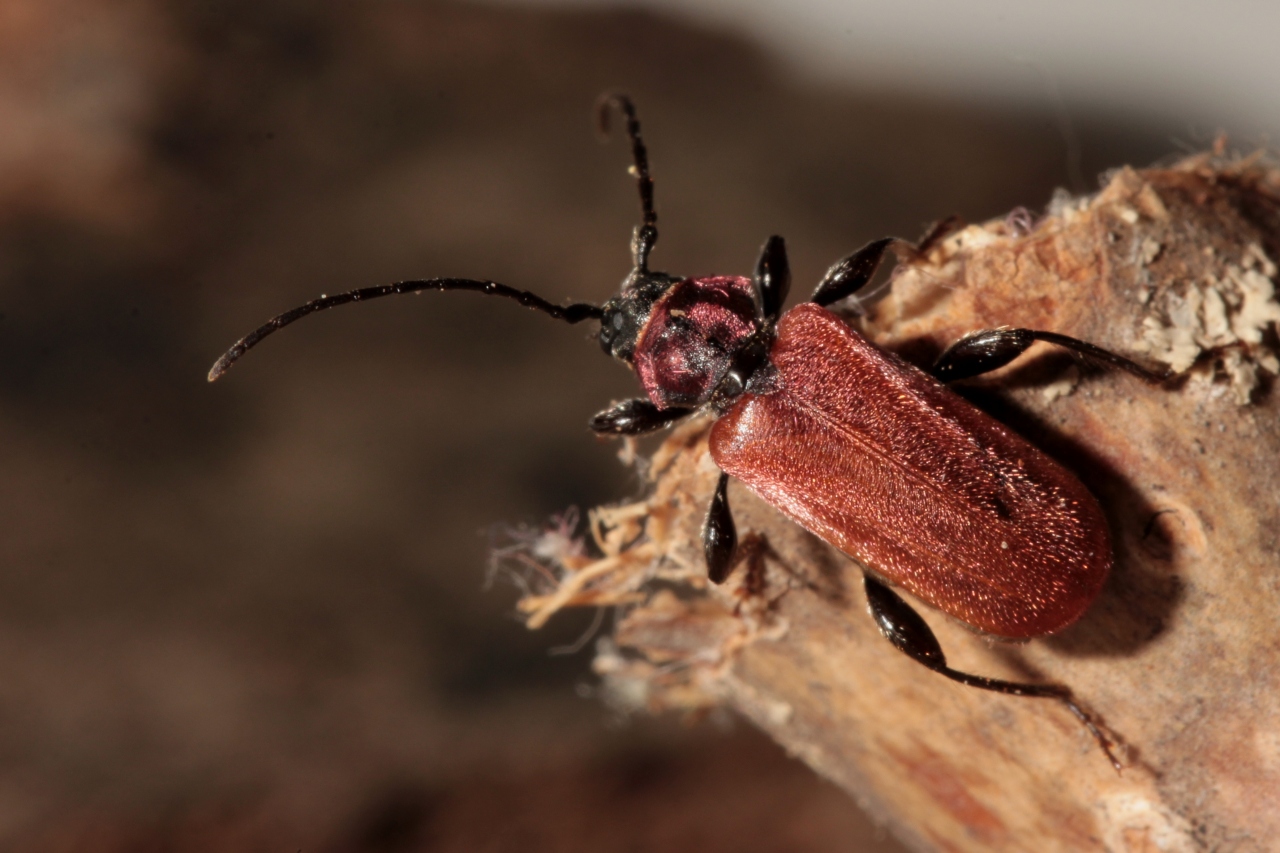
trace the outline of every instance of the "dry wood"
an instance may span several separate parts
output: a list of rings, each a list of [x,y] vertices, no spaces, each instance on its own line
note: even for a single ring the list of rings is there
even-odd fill
[[[1164,169],[1117,171],[1094,198],[1057,200],[1038,223],[1024,212],[960,231],[897,269],[889,294],[857,322],[878,343],[923,364],[965,332],[1004,324],[1056,331],[1178,370],[1179,380],[1159,389],[1126,374],[1083,369],[1041,345],[1000,373],[969,384],[966,395],[1072,468],[1099,497],[1111,523],[1118,561],[1104,593],[1084,619],[1058,635],[1018,645],[990,640],[923,606],[954,667],[984,675],[1068,684],[1119,738],[1126,769],[1118,776],[1079,724],[1056,702],[995,695],[953,684],[897,653],[877,632],[866,612],[858,567],[737,486],[729,494],[752,556],[721,589],[706,584],[697,533],[717,474],[705,450],[705,420],[678,429],[651,459],[652,493],[641,503],[595,511],[592,531],[607,557],[599,562],[553,547],[559,587],[522,603],[535,626],[564,605],[625,604],[615,637],[602,645],[596,664],[617,700],[636,707],[697,710],[728,703],[817,770],[837,782],[918,850],[1112,851],[1272,850],[1280,844],[1280,431],[1275,325],[1280,315],[1273,284],[1280,252],[1280,174],[1262,162],[1203,155]]]

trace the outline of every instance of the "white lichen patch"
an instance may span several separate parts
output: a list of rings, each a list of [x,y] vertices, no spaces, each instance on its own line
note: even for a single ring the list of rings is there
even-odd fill
[[[1052,217],[1059,219],[1065,223],[1071,223],[1075,218],[1088,209],[1093,199],[1087,196],[1078,197],[1064,188],[1058,187],[1052,194],[1048,208],[1048,214]]]
[[[1188,821],[1167,808],[1155,797],[1149,797],[1135,791],[1125,791],[1103,799],[1098,804],[1101,815],[1098,824],[1104,828],[1106,850],[1130,853],[1145,853],[1150,850],[1165,853],[1190,853],[1198,849]]]
[[[1235,349],[1224,352],[1222,361],[1222,370],[1229,380],[1236,402],[1240,405],[1246,405],[1250,402],[1253,392],[1258,384],[1258,376],[1255,364],[1245,360],[1240,350]]]
[[[1042,388],[1041,392],[1046,402],[1050,403],[1062,397],[1070,395],[1076,388],[1080,380],[1080,373],[1076,365],[1071,365],[1060,377]]]
[[[1138,259],[1144,265],[1150,264],[1158,257],[1163,247],[1159,241],[1150,237],[1146,237],[1141,242],[1138,247],[1139,252]]]
[[[1240,340],[1246,343],[1255,344],[1261,341],[1263,331],[1272,323],[1280,322],[1280,303],[1276,302],[1274,280],[1278,269],[1257,244],[1251,244],[1246,250],[1243,267],[1228,267],[1228,275],[1240,295],[1241,303],[1232,320],[1233,331]]]
[[[1258,367],[1273,372],[1280,366],[1274,353],[1261,348],[1266,331],[1280,321],[1280,303],[1276,300],[1275,279],[1277,268],[1258,244],[1249,244],[1238,263],[1225,263],[1220,274],[1171,288],[1153,296],[1148,290],[1139,294],[1140,301],[1150,305],[1151,313],[1144,319],[1141,337],[1135,347],[1179,373],[1188,370],[1205,351],[1221,351],[1218,368],[1229,381],[1236,399],[1241,404],[1247,404],[1258,383]]]
[[[1001,233],[995,228],[980,224],[967,226],[948,237],[944,242],[950,256],[962,252],[974,252],[1003,241],[1007,239],[1006,235]]]

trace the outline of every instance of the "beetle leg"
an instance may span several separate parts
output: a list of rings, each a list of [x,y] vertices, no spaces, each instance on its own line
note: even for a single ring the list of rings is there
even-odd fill
[[[719,584],[726,580],[735,564],[735,553],[737,549],[737,534],[727,496],[728,474],[722,472],[708,510],[702,531],[702,537],[707,563],[709,579],[714,583]]]
[[[765,322],[771,326],[778,320],[790,286],[790,273],[784,239],[775,235],[769,238],[762,248],[756,265],[753,280],[757,301]]]
[[[749,532],[740,541],[734,557],[732,569],[739,563],[744,564],[745,574],[737,594],[739,598],[734,609],[734,616],[740,615],[744,605],[754,600],[763,600],[766,589],[766,572],[765,557],[771,551],[767,540],[760,534]],[[765,602],[766,606],[771,606],[773,602]]]
[[[869,243],[852,254],[838,261],[830,267],[815,290],[810,301],[822,306],[827,306],[850,296],[867,284],[875,273],[887,249],[895,243],[900,242],[897,238],[887,237]]]
[[[876,272],[886,250],[892,246],[902,259],[921,257],[948,236],[964,226],[964,220],[957,215],[952,215],[933,224],[916,246],[896,238],[883,238],[873,241],[830,267],[815,290],[810,301],[824,307],[851,296],[867,284]]]
[[[624,401],[593,416],[589,423],[591,429],[598,434],[618,436],[642,435],[662,428],[693,413],[693,409],[676,407],[665,409],[659,409],[647,399],[639,398]]]
[[[1168,373],[1149,370],[1129,359],[1081,340],[1050,332],[1004,327],[975,332],[952,344],[938,359],[929,372],[940,381],[949,382],[972,377],[991,371],[1008,364],[1024,352],[1036,341],[1043,341],[1069,350],[1094,363],[1122,369],[1152,383],[1159,383],[1170,377]]]
[[[917,257],[928,254],[931,250],[949,236],[965,227],[964,218],[957,214],[953,214],[945,218],[934,222],[922,237],[915,247],[915,253]]]
[[[922,617],[894,591],[869,575],[865,575],[865,588],[870,612],[880,631],[897,649],[924,666],[959,683],[978,688],[1011,695],[1058,699],[1070,710],[1092,735],[1116,771],[1123,768],[1112,751],[1113,742],[1075,700],[1069,688],[1061,685],[1033,685],[977,676],[955,670],[947,666],[945,656],[934,634]]]

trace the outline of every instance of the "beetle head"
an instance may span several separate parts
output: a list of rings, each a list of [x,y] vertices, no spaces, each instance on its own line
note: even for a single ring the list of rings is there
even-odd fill
[[[621,293],[604,303],[599,332],[599,340],[602,348],[607,354],[632,365],[638,341],[652,314],[654,307],[680,279],[663,273],[641,273],[633,272],[624,283]]]

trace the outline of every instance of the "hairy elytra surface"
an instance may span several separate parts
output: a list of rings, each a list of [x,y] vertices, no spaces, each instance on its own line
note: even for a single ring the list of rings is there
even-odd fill
[[[930,604],[989,634],[1022,639],[1058,631],[1080,617],[1099,593],[1112,564],[1108,527],[1095,499],[1077,478],[1042,452],[914,366],[871,345],[835,315],[813,304],[802,304],[783,316],[770,358],[778,372],[777,390],[767,395],[745,394],[713,427],[709,446],[717,465],[801,525]]]

